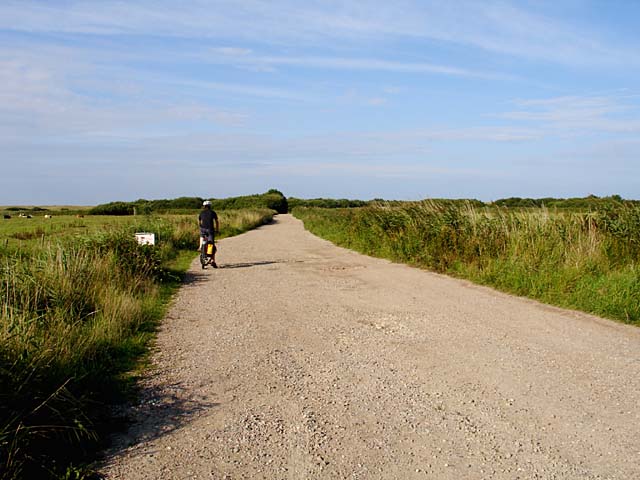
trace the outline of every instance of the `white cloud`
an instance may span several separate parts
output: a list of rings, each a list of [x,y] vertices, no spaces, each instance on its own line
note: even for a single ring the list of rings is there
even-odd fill
[[[243,96],[259,97],[269,99],[289,100],[299,102],[305,102],[312,101],[313,97],[307,94],[281,88],[267,87],[256,85],[226,83],[209,81],[202,81],[165,77],[161,82],[166,84],[181,85],[187,87],[192,87]]]
[[[432,165],[427,162],[408,162],[398,161],[393,163],[379,164],[368,164],[356,163],[348,162],[312,162],[301,165],[279,164],[270,164],[263,166],[263,172],[307,177],[326,176],[356,176],[361,179],[373,178],[407,180],[412,180],[448,176],[483,178],[484,177],[495,177],[497,172],[486,169],[447,167]]]
[[[252,53],[251,49],[235,47],[218,47],[211,49],[214,53],[232,57],[242,57],[248,55]]]
[[[385,98],[379,97],[375,97],[367,100],[367,104],[371,106],[382,106],[386,104],[387,104],[388,100]]]
[[[380,0],[357,2],[338,0],[329,2],[267,1],[260,0],[192,2],[187,6],[176,0],[125,2],[113,0],[55,3],[37,2],[33,0],[5,0],[0,6],[0,29],[34,32],[59,32],[83,34],[116,35],[122,34],[171,36],[184,38],[233,39],[265,44],[299,46],[306,45],[342,47],[345,41],[352,45],[384,42],[390,38],[414,38],[456,44],[496,53],[572,65],[640,65],[640,48],[632,44],[622,48],[607,41],[605,32],[594,31],[572,23],[570,17],[560,20],[551,9],[543,14],[534,12],[521,3],[505,1],[487,1],[399,0],[391,3]],[[247,49],[234,47],[222,47],[230,55],[243,55]]]
[[[541,127],[552,128],[562,133],[579,132],[598,132],[635,133],[640,132],[640,120],[638,120],[638,107],[633,104],[634,95],[598,95],[596,96],[567,96],[542,99],[519,100],[515,103],[522,109],[499,115],[500,117],[513,120],[537,123]]]
[[[288,66],[308,68],[345,70],[359,70],[382,71],[400,73],[432,74],[489,79],[513,79],[513,76],[487,72],[471,70],[452,66],[435,64],[423,62],[403,62],[371,58],[318,57],[310,56],[285,57],[281,56],[248,56],[240,58],[233,58],[236,64],[268,67],[281,66]],[[227,62],[229,58],[219,57],[210,60]]]
[[[425,133],[431,138],[435,140],[448,141],[476,141],[499,142],[517,142],[535,140],[541,138],[543,134],[539,129],[531,128],[521,128],[509,126],[493,126],[489,127],[473,127],[445,129]]]
[[[4,85],[0,90],[0,138],[18,140],[22,138],[32,142],[48,135],[64,136],[73,135],[108,135],[133,129],[147,131],[187,122],[196,122],[231,127],[239,127],[245,124],[249,117],[247,113],[186,100],[170,98],[150,101],[140,95],[146,90],[143,84],[131,80],[117,71],[111,72],[110,81],[96,81],[101,87],[100,94],[112,98],[107,100],[98,96],[94,79],[91,75],[91,67],[67,55],[51,56],[51,51],[46,49],[40,54],[32,52],[22,56],[20,51],[9,53],[0,49],[0,84]],[[124,84],[119,83],[119,79],[124,79]],[[87,74],[87,80],[81,80]]]

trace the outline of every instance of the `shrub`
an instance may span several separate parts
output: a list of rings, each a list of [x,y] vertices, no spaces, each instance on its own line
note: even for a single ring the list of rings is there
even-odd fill
[[[134,209],[135,205],[133,203],[123,202],[110,202],[110,203],[99,205],[94,207],[90,209],[88,213],[91,215],[131,215],[134,213]]]
[[[125,215],[159,213],[185,213],[201,208],[204,199],[199,197],[180,197],[172,200],[150,200],[140,199],[134,202],[112,202],[96,206],[89,210],[90,215]],[[280,213],[287,213],[289,208],[287,198],[278,190],[272,189],[263,194],[233,197],[222,199],[211,199],[212,207],[216,210],[251,209],[267,208]]]

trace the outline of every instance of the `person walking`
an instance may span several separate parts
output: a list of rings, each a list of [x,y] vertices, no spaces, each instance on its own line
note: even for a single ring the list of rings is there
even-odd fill
[[[199,223],[201,238],[213,244],[213,252],[211,260],[211,264],[214,268],[218,268],[215,259],[216,250],[214,242],[214,236],[216,232],[219,232],[219,220],[216,212],[211,209],[211,202],[207,200],[203,202],[201,213],[199,213]]]

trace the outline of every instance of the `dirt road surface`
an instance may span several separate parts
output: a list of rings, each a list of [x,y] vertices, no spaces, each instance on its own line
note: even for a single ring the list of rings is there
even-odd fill
[[[272,225],[219,242],[219,269],[202,271],[195,262],[159,333],[148,377],[144,380],[142,398],[128,413],[134,421],[127,433],[119,436],[102,469],[110,479],[529,479],[640,479],[640,330],[584,314],[549,307],[436,274],[364,256],[337,247],[306,232],[298,219],[281,214]]]

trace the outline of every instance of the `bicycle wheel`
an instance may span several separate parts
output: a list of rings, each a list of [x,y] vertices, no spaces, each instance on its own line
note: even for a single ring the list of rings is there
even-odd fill
[[[208,259],[206,253],[206,243],[202,245],[200,253],[200,261],[202,269],[205,269]]]

